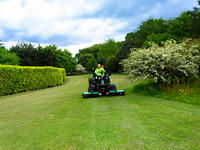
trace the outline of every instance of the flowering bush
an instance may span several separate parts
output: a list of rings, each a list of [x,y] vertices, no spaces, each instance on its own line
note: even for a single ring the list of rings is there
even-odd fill
[[[136,78],[143,79],[148,79],[152,80],[153,79],[157,82],[164,82],[179,81],[183,79],[192,78],[190,77],[198,78],[200,66],[200,43],[198,42],[191,42],[191,40],[186,40],[178,45],[175,40],[170,40],[165,42],[163,47],[159,47],[159,46],[153,43],[151,44],[152,46],[146,49],[132,49],[132,51],[127,59],[124,60],[120,63],[123,65],[125,73],[127,74],[128,78],[132,79],[132,80]]]
[[[80,64],[77,64],[76,69],[77,72],[84,73],[86,72],[85,68]]]

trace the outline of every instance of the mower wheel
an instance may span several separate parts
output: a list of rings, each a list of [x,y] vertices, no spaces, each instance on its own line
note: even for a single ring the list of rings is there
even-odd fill
[[[85,98],[88,98],[88,95],[84,95],[81,97]]]
[[[91,86],[88,87],[88,92],[93,92],[93,88],[92,90]]]
[[[88,88],[88,92],[93,92],[95,89],[95,85],[91,84],[90,84]]]

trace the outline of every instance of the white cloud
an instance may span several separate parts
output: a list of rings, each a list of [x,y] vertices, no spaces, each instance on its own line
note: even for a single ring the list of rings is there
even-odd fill
[[[92,46],[92,45],[101,43],[105,42],[108,38],[107,39],[93,40],[92,42],[88,42],[79,44],[76,44],[68,46],[61,46],[58,48],[65,49],[66,49],[70,51],[73,55],[74,57],[76,53],[78,53],[79,50],[85,48]],[[119,34],[114,35],[114,38],[115,36],[114,40],[119,41],[125,40],[124,39],[125,35]]]
[[[3,42],[4,46],[9,49],[10,48],[13,46],[17,45],[19,42],[15,41],[6,41],[8,42]],[[48,44],[42,44],[40,43],[28,42],[34,45],[35,46],[36,46],[40,45],[44,47],[45,46],[50,45]],[[24,42],[26,42],[25,40]]]
[[[95,44],[103,43],[104,42],[108,39],[114,37],[115,37],[114,40],[119,41],[123,41],[125,36],[126,35],[124,35],[120,33],[116,33],[111,37],[110,37],[99,39],[97,40],[93,38],[94,39],[90,42],[87,42],[76,44],[62,46],[58,46],[58,48],[63,49],[63,50],[66,49],[70,51],[73,55],[74,57],[76,53],[78,53],[79,50],[85,48],[86,48]],[[18,42],[14,41],[6,41],[8,42],[4,42],[5,47],[8,48],[12,47],[13,46],[17,45]],[[31,43],[36,46],[38,46],[40,44],[42,46],[46,46],[52,44],[50,43],[46,44],[38,43],[28,42]]]
[[[40,34],[43,38],[47,38],[54,35],[64,35],[76,37],[83,38],[86,40],[91,40],[89,39],[96,38],[101,39],[108,35],[110,35],[119,29],[123,28],[126,24],[126,23],[119,20],[109,19],[100,19],[102,18],[93,19],[89,18],[91,19],[77,19],[65,20],[61,20],[57,22],[46,23],[39,25],[41,26],[30,27],[32,28],[28,30],[27,33],[29,36],[38,35]]]
[[[0,39],[2,37],[4,33],[3,32],[1,28],[0,30]]]
[[[20,0],[2,0],[4,1],[0,1],[0,19],[6,23],[7,23],[14,26],[12,27],[16,27],[16,25],[37,24],[43,22],[49,22],[53,21],[64,20],[81,15],[85,14],[89,14],[99,10],[101,7],[103,1],[98,1],[90,0],[92,1],[82,0],[50,0],[52,1],[46,0],[24,0],[26,1]],[[24,20],[26,20],[29,22],[24,22]]]
[[[78,53],[79,50],[85,48],[86,48],[95,44],[106,42],[104,41],[110,38],[111,38],[113,37],[109,37],[104,39],[93,40],[90,42],[86,42],[78,44],[67,45],[63,46],[59,46],[57,47],[63,50],[65,49],[70,51],[73,55],[74,57],[76,53]],[[18,42],[14,41],[6,41],[8,42],[4,42],[4,46],[9,49],[10,48],[13,46],[17,45]],[[126,35],[123,35],[119,33],[116,33],[112,35],[115,37],[114,40],[119,41],[123,41],[125,36]],[[39,44],[44,47],[45,46],[49,45],[52,43],[44,44],[40,43],[28,42],[36,46],[40,45]]]
[[[102,43],[104,41],[95,41],[91,42],[78,44],[67,46],[62,46],[58,48],[65,49],[66,49],[70,51],[73,55],[74,57],[76,53],[78,53],[79,50],[85,48],[86,48],[93,45],[98,43]]]
[[[162,15],[168,13],[174,14],[170,9],[171,6],[177,10],[177,14],[183,10],[178,11],[179,2],[184,9],[185,9],[188,4],[187,0],[169,0],[152,2],[151,6],[144,4],[144,0],[138,1],[126,0],[128,1],[110,0],[60,0],[0,0],[0,40],[9,41],[4,45],[10,45],[14,42],[29,40],[29,42],[36,41],[40,42],[42,44],[46,43],[51,44],[55,43],[58,46],[67,47],[73,53],[78,49],[84,47],[84,45],[90,45],[96,42],[97,43],[103,42],[109,38],[112,38],[118,41],[124,39],[126,32],[131,32],[143,21],[150,17],[162,17]],[[123,17],[111,17],[119,13]],[[130,10],[130,13],[126,13],[126,9]],[[110,10],[105,12],[104,9]]]
[[[88,1],[88,0],[66,0],[25,0],[27,1],[19,0],[4,0],[0,2],[0,29],[5,27],[13,30],[17,30],[15,34],[16,39],[20,41],[24,36],[29,37],[38,36],[44,40],[52,37],[56,35],[61,36],[71,37],[74,39],[80,39],[80,41],[74,41],[74,43],[79,43],[83,41],[92,42],[94,39],[98,41],[106,39],[112,37],[117,30],[122,29],[127,23],[120,20],[105,18],[82,18],[81,16],[92,14],[98,11],[104,5],[104,0],[97,1],[93,0]]]
[[[3,42],[4,46],[7,48],[9,48],[16,45],[18,43],[15,41],[6,41],[8,42]]]

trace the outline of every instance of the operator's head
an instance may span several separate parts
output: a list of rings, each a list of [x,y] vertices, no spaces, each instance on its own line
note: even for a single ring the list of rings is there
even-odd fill
[[[99,68],[101,68],[101,65],[99,64],[96,66]]]

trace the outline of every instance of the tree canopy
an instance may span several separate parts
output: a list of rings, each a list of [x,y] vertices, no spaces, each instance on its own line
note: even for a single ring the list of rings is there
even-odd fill
[[[159,19],[150,18],[142,23],[136,31],[128,33],[127,34],[124,41],[122,46],[116,55],[120,61],[126,58],[130,54],[130,50],[131,48],[135,48],[148,47],[148,42],[153,42],[159,45],[162,45],[162,41],[163,42],[167,40],[173,39],[179,42],[185,38],[200,38],[200,32],[199,28],[200,24],[200,8],[195,7],[192,11],[186,11],[182,13],[177,17],[169,20]]]
[[[12,53],[8,50],[3,47],[0,47],[0,64],[7,65],[19,65],[19,60],[20,60],[18,56],[16,54]]]
[[[66,72],[69,73],[70,73],[76,70],[76,63],[75,58],[73,58],[71,53],[69,51],[65,50],[58,49],[55,45],[50,45],[43,47],[39,46],[35,47],[31,44],[29,43],[20,43],[10,48],[10,51],[17,54],[20,58],[20,65],[25,66],[51,66],[65,68]]]

